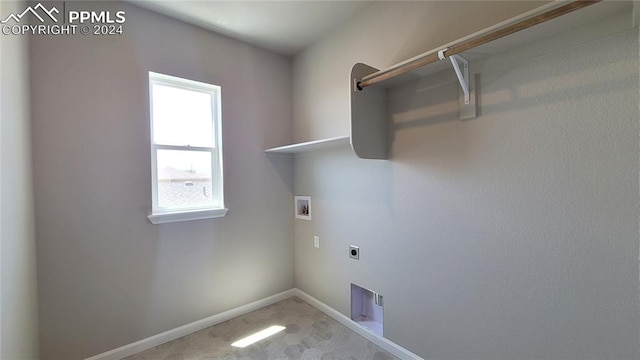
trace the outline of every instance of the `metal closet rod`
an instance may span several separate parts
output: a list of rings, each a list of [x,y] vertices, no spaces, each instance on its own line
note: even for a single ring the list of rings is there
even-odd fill
[[[599,2],[602,0],[577,0],[567,4],[534,16],[528,17],[526,15],[533,12],[535,13],[539,12],[540,8],[523,15],[525,19],[510,25],[502,25],[519,18],[518,17],[493,26],[477,33],[468,36],[446,45],[438,49],[424,53],[401,63],[395,65],[387,69],[376,72],[364,77],[361,81],[357,83],[357,87],[361,90],[367,87],[435,62],[440,61],[439,50],[446,58],[517,32],[591,5]],[[542,8],[557,6],[557,2],[543,6]]]

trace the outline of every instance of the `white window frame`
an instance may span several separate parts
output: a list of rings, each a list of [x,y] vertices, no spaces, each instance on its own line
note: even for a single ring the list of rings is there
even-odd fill
[[[181,78],[153,72],[149,72],[149,91],[150,129],[152,187],[152,212],[147,218],[154,224],[158,224],[183,221],[204,219],[222,217],[229,211],[225,206],[224,197],[222,146],[221,101],[221,87],[219,86]],[[162,85],[177,88],[207,93],[211,95],[212,103],[212,135],[213,147],[192,146],[188,145],[180,146],[156,143],[154,138],[153,95],[153,85]],[[212,191],[214,205],[210,206],[191,207],[176,209],[163,208],[158,205],[158,189],[157,154],[158,150],[173,150],[210,152],[211,156]]]

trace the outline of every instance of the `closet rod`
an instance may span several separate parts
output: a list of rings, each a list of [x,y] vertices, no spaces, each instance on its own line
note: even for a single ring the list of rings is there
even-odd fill
[[[441,60],[441,58],[446,58],[484,44],[539,24],[599,2],[602,0],[577,0],[572,2],[518,22],[513,24],[500,27],[501,24],[488,28],[483,31],[461,39],[456,42],[444,46],[439,50],[434,50],[417,56],[404,62],[391,67],[387,69],[376,72],[364,77],[357,85],[359,90],[424,66]],[[557,6],[557,4],[551,3],[550,6]],[[483,35],[482,32],[491,31]]]

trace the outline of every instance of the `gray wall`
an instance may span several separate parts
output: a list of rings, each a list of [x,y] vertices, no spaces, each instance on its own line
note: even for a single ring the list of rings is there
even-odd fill
[[[0,287],[1,328],[0,333],[0,358],[9,360],[18,359],[38,359],[38,311],[36,273],[36,248],[34,232],[33,197],[31,174],[31,164],[29,110],[28,37],[2,35],[0,39],[1,88],[0,99],[1,138],[0,143],[1,164],[0,169],[1,198]],[[5,14],[24,11],[24,2],[2,2],[0,12]]]
[[[93,4],[97,10],[126,10],[125,36],[36,36],[31,43],[31,62],[34,174],[39,286],[41,347],[42,359],[70,360],[88,357],[292,288],[293,276],[291,161],[266,160],[262,149],[291,142],[290,63],[288,59],[127,4],[112,2]],[[151,206],[148,94],[148,70],[221,85],[224,144],[225,198],[230,212],[223,218],[152,226],[146,218]],[[90,2],[81,3],[86,10]]]
[[[392,154],[389,161],[359,160],[348,147],[298,157],[295,162],[295,194],[312,195],[313,221],[295,221],[296,286],[348,316],[349,312],[349,286],[352,282],[385,295],[384,334],[389,339],[428,359],[637,359],[639,355],[638,243],[639,141],[638,31],[634,30],[511,66],[481,73],[478,79],[480,117],[467,121],[458,121],[458,84],[391,91]],[[345,134],[348,109],[341,94],[348,92],[348,59],[385,67],[393,56],[418,43],[406,35],[407,42],[393,41],[391,35],[376,42],[377,31],[358,31],[370,21],[381,29],[395,29],[384,25],[405,19],[407,25],[397,31],[411,33],[419,6],[414,3],[383,12],[389,4],[376,5],[365,15],[294,59],[295,135],[301,139]],[[348,259],[348,244],[360,245],[360,261]],[[313,248],[313,235],[321,236],[320,249]],[[306,99],[308,94],[318,95],[319,103]],[[321,122],[331,110],[330,125]],[[337,55],[316,58],[319,53]],[[421,32],[428,39],[432,32]]]

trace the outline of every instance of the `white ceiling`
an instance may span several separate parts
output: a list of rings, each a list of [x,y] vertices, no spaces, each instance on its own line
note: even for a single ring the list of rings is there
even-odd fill
[[[242,1],[190,0],[185,1],[149,0],[130,0],[132,3],[211,30],[284,55],[292,55],[304,49],[334,29],[350,19],[372,3],[366,0],[356,1],[330,1],[324,0],[274,1],[270,0],[252,1]]]

